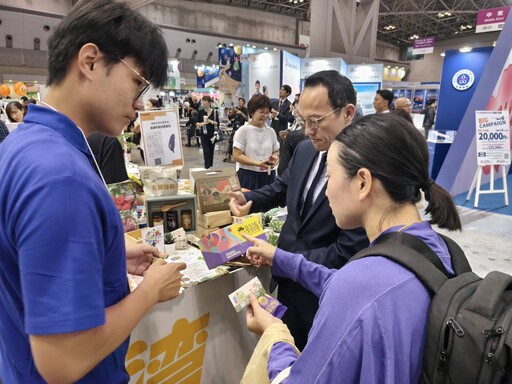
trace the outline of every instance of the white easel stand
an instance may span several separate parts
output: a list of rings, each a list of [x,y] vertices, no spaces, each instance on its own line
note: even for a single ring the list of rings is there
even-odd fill
[[[478,207],[479,198],[480,194],[504,193],[504,197],[505,205],[508,206],[508,194],[507,183],[506,166],[501,164],[497,165],[501,168],[502,173],[503,185],[503,189],[498,190],[494,188],[494,165],[490,165],[491,169],[490,178],[490,190],[481,190],[481,184],[482,170],[483,166],[479,165],[477,170],[473,179],[471,187],[466,198],[466,201],[470,200],[473,190],[476,188],[474,207]]]

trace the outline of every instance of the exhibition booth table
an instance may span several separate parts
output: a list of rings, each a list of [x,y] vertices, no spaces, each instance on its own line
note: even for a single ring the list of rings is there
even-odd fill
[[[269,286],[270,268],[239,268],[229,273],[186,289],[174,300],[156,305],[139,323],[131,334],[130,344],[126,359],[126,368],[131,377],[130,384],[183,383],[239,383],[245,369],[259,338],[247,330],[245,310],[236,312],[227,296],[255,277],[259,278],[265,287]]]

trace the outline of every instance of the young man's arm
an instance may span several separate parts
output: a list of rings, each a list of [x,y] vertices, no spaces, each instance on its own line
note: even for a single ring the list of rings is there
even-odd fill
[[[89,372],[102,360],[117,348],[128,336],[147,311],[157,303],[173,299],[178,296],[181,285],[181,270],[185,268],[185,263],[171,263],[167,264],[162,260],[153,264],[146,272],[144,280],[136,290],[121,301],[106,309],[106,320],[104,325],[84,331],[51,335],[30,335],[30,343],[36,367],[45,380],[52,383],[67,383],[77,381]]]

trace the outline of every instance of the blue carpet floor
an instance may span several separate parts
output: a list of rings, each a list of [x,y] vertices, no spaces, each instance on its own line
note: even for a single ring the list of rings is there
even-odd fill
[[[467,191],[454,197],[455,204],[459,206],[495,213],[510,215],[512,216],[512,176],[510,173],[507,178],[509,205],[505,206],[503,193],[489,194],[481,194],[479,198],[479,204],[477,208],[474,208],[475,192],[474,191],[470,200],[466,202]],[[499,189],[503,188],[502,178],[495,180],[495,189]],[[480,190],[489,190],[489,184],[483,184]]]

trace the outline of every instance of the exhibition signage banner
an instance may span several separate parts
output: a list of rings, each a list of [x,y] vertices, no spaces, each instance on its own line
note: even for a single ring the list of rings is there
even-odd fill
[[[475,111],[476,131],[476,145],[478,166],[495,164],[506,165],[510,165],[510,136],[509,113],[506,109],[505,111]]]
[[[294,95],[300,93],[301,67],[301,59],[294,55],[285,51],[282,51],[282,75],[281,73],[282,84],[286,84],[291,87],[292,91],[288,98],[290,101],[294,101]]]
[[[249,95],[251,96],[258,92],[262,94],[266,93],[268,97],[276,99],[279,97],[280,81],[281,58],[281,54],[278,50],[273,52],[267,52],[249,55]]]
[[[361,65],[348,65],[347,71],[347,77],[354,83],[377,83],[375,82],[382,83],[383,80],[384,66],[383,64],[365,64]]]
[[[213,66],[199,66],[196,72],[197,78],[197,88],[201,88],[203,89],[212,86],[219,81],[219,67],[215,65]]]
[[[146,165],[150,166],[169,165],[184,165],[181,136],[177,109],[167,110],[144,111],[139,114],[140,118],[141,130]]]
[[[357,106],[362,108],[363,115],[371,114],[375,113],[373,106],[373,101],[376,95],[376,91],[380,89],[380,83],[355,83],[354,88],[357,93]]]
[[[241,87],[240,86],[242,79],[242,67],[241,62],[242,46],[233,46],[235,47],[219,48],[218,52],[219,56],[219,89],[227,92],[236,97],[242,97]]]
[[[508,15],[510,11],[510,7],[499,7],[490,9],[482,10],[478,12],[477,20],[477,24],[476,28],[475,33],[489,32],[502,30]]]
[[[305,58],[301,60],[301,72],[300,76],[302,80],[317,72],[325,70],[334,70],[339,72],[344,75],[346,74],[347,67],[345,63],[342,59],[338,58]]]
[[[174,60],[168,60],[167,80],[163,88],[165,89],[180,90],[181,88],[180,68],[180,64],[179,60],[172,59]]]
[[[433,53],[435,44],[435,37],[427,37],[423,38],[419,38],[413,41],[413,48],[412,53],[415,54],[429,54]]]

